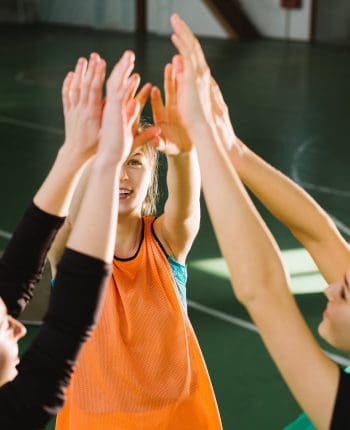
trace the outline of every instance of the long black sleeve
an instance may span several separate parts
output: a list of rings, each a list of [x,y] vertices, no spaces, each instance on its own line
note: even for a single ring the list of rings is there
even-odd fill
[[[64,218],[51,215],[41,210],[32,203],[27,210],[18,225],[0,260],[0,295],[7,307],[8,313],[15,317],[23,310],[32,297],[35,285],[40,281],[47,253],[59,229],[64,222]]]
[[[111,266],[97,259],[66,249],[59,265],[54,287],[47,314],[36,338],[25,354],[18,368],[18,375],[14,380],[0,388],[0,428],[13,430],[20,429],[36,430],[43,429],[47,423],[58,411],[63,406],[65,389],[68,385],[74,364],[82,345],[89,335],[97,320],[102,301],[105,286],[110,276]]]

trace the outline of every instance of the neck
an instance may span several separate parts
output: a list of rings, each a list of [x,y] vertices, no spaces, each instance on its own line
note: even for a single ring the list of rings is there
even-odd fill
[[[117,237],[115,249],[115,255],[120,258],[130,258],[134,256],[139,246],[141,240],[142,224],[142,218],[140,214],[130,214],[126,215],[122,215],[118,216]]]

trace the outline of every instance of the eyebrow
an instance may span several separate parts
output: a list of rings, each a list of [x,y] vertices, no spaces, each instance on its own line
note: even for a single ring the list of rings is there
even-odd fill
[[[349,292],[350,294],[350,287],[346,274],[344,277],[344,281],[345,285],[347,288],[347,289]]]
[[[137,152],[133,154],[132,154],[130,158],[137,156],[144,156],[144,153],[142,152]]]

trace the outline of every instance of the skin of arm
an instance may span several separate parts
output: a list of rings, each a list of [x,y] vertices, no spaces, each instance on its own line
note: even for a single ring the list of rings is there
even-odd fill
[[[151,93],[151,99],[154,121],[163,132],[155,146],[158,150],[166,154],[168,163],[167,178],[168,198],[165,204],[164,213],[155,221],[155,230],[167,253],[181,263],[185,263],[186,257],[199,230],[200,218],[200,174],[197,153],[179,115],[176,91],[174,68],[172,64],[167,64],[164,71],[165,106],[163,103],[159,89],[154,87]]]
[[[105,75],[106,64],[97,54],[92,53],[89,62],[84,58],[79,59],[74,72],[70,72],[63,83],[62,94],[65,116],[66,139],[58,154],[53,166],[44,182],[34,197],[34,202],[40,209],[53,215],[62,216],[67,216],[73,193],[85,164],[97,149],[97,136],[100,125],[102,111],[98,103],[102,104],[102,87]]]
[[[295,237],[309,252],[328,284],[341,279],[346,271],[350,266],[350,248],[337,229],[334,223],[329,216],[307,192],[281,172],[270,165],[246,146],[235,134],[230,121],[228,109],[217,83],[212,78],[210,89],[214,122],[218,124],[219,133],[222,138],[223,146],[242,181],[275,217],[287,227]]]
[[[67,242],[68,238],[75,223],[83,197],[89,181],[89,177],[92,171],[93,159],[85,163],[85,164],[71,201],[69,208],[67,219],[57,235],[52,245],[48,255],[49,260],[53,277],[56,275],[56,268]],[[140,107],[132,126],[133,138],[133,147],[141,146],[149,140],[151,140],[159,134],[160,130],[156,127],[149,127],[142,131],[139,130],[139,126],[141,114],[151,91],[151,84],[146,83],[138,93],[135,98],[135,102],[139,103]],[[74,117],[71,115],[70,111],[64,108],[65,118],[66,124],[74,123]],[[137,88],[135,87],[130,95],[134,96]],[[70,130],[66,128],[66,134]],[[97,135],[97,139],[101,137]]]
[[[56,274],[57,270],[57,265],[61,258],[69,236],[78,214],[79,209],[88,181],[91,168],[92,160],[89,160],[84,167],[78,183],[72,197],[71,203],[69,209],[68,215],[62,227],[57,234],[55,239],[48,253],[48,257],[50,264],[52,274],[52,278],[54,278]]]
[[[66,246],[74,250],[110,263],[113,259],[117,226],[119,197],[118,188],[120,170],[132,147],[133,141],[132,126],[139,112],[140,104],[133,98],[141,78],[136,74],[129,76],[134,66],[135,56],[131,51],[126,51],[114,68],[107,82],[107,98],[103,113],[100,140],[97,153],[92,163],[87,185],[74,225]]]
[[[318,429],[329,429],[337,389],[339,374],[338,366],[324,355],[304,321],[288,288],[288,281],[282,263],[278,246],[248,196],[221,142],[217,128],[213,125],[210,109],[210,72],[199,44],[183,21],[173,15],[172,22],[174,32],[172,40],[182,56],[173,58],[177,76],[180,108],[183,120],[190,119],[187,123],[189,132],[198,149],[204,194],[216,235],[222,252],[229,266],[233,289],[238,298],[247,309],[258,327],[265,345],[295,397]],[[216,192],[219,185],[221,193]]]

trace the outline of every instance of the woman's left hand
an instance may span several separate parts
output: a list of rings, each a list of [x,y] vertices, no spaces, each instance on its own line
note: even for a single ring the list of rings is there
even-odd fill
[[[155,148],[167,155],[174,156],[192,151],[193,145],[185,127],[182,123],[180,115],[178,110],[177,99],[176,82],[174,70],[172,64],[167,64],[164,71],[165,105],[163,102],[159,88],[153,86],[151,93],[151,102],[154,122],[161,130],[161,136],[153,141]]]
[[[152,84],[146,83],[136,95],[132,94],[135,98],[135,100],[140,104],[140,109],[137,117],[133,125],[132,129],[134,141],[133,142],[133,149],[139,147],[140,147],[149,142],[156,144],[158,144],[160,131],[159,127],[150,125],[143,127],[141,123],[141,116],[144,108],[152,89]]]

